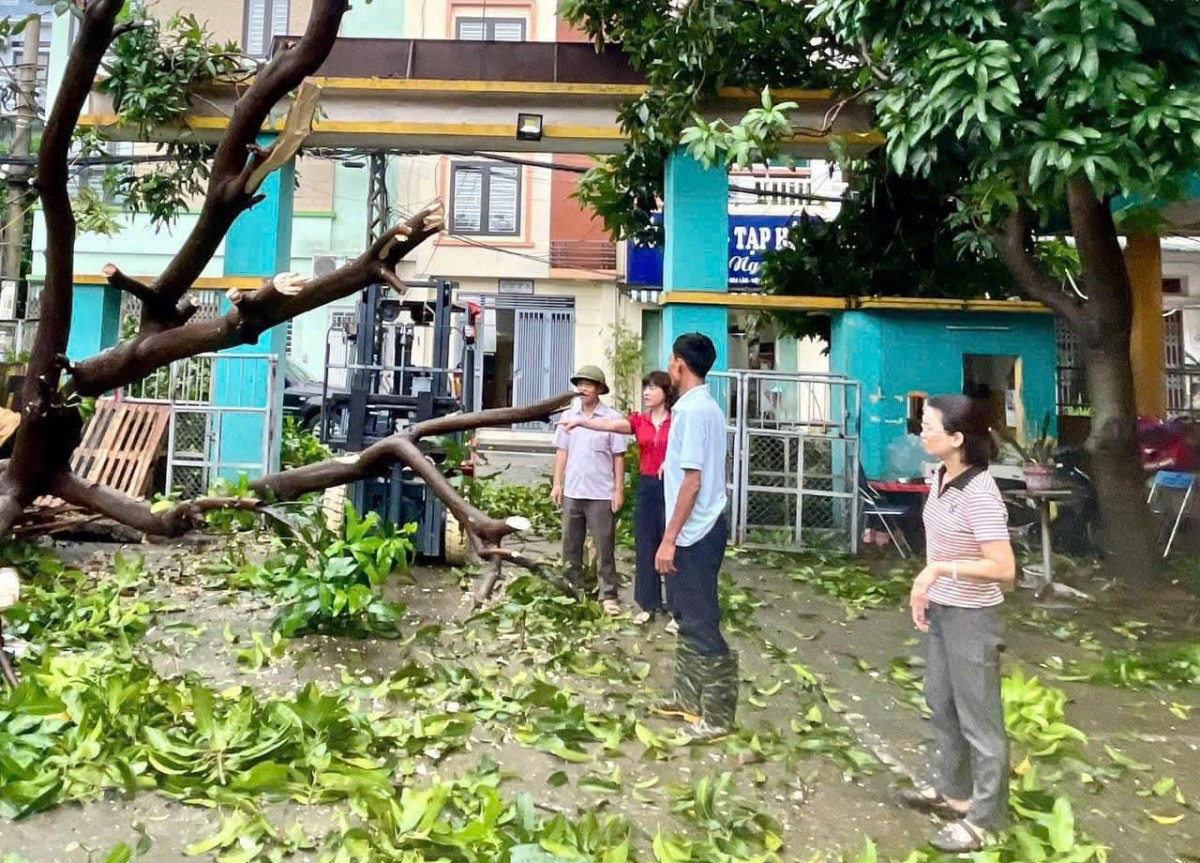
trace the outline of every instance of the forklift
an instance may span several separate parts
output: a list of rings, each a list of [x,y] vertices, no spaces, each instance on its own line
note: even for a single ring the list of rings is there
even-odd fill
[[[441,277],[423,281],[404,283],[408,291],[400,298],[384,286],[372,285],[362,292],[353,322],[331,325],[326,338],[326,359],[319,424],[320,438],[337,453],[357,453],[411,425],[464,410],[464,406],[473,404],[475,334],[480,307],[454,301],[459,283]],[[358,513],[374,512],[394,524],[415,524],[414,547],[419,555],[435,560],[461,558],[462,553],[457,521],[448,518],[444,505],[408,467],[396,463],[388,474],[352,484],[347,497]],[[448,453],[434,441],[421,441],[422,451],[435,463],[444,463]],[[332,349],[337,339],[345,339],[347,360],[342,366],[332,360]],[[331,385],[330,370],[345,369],[345,386]],[[415,290],[421,290],[425,298],[412,298]]]

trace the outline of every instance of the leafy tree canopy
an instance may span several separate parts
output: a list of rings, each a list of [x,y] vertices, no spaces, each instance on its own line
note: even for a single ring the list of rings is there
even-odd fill
[[[806,220],[796,224],[791,231],[791,247],[766,254],[762,274],[764,291],[777,294],[811,296],[876,296],[1005,299],[1017,293],[1011,276],[1002,263],[956,243],[960,231],[949,222],[957,209],[949,192],[954,186],[943,179],[903,177],[890,172],[882,152],[853,165],[845,201],[835,221]],[[828,339],[829,318],[782,312],[775,317],[789,333],[798,336],[817,336]]]
[[[155,131],[179,122],[187,113],[198,88],[217,82],[246,82],[256,69],[255,62],[243,54],[235,42],[218,43],[206,26],[193,15],[178,14],[163,20],[150,17],[142,3],[128,4],[121,17],[124,32],[114,40],[104,60],[97,89],[112,98],[120,123],[137,129],[139,139],[153,139]],[[133,170],[127,165],[114,165],[106,169],[100,191],[83,185],[73,205],[82,230],[112,235],[120,230],[115,209],[105,202],[120,199],[127,212],[147,214],[155,228],[168,227],[203,195],[209,178],[209,162],[216,148],[185,135],[155,146],[162,159],[150,169]],[[96,127],[80,127],[76,133],[77,152],[85,158],[104,155],[109,136]]]
[[[1083,177],[1101,201],[1119,195],[1170,198],[1177,194],[1181,180],[1200,160],[1200,6],[1188,0],[1015,0],[917,0],[899,5],[853,0],[817,0],[812,15],[829,27],[842,44],[861,46],[860,85],[873,85],[878,95],[877,113],[893,168],[925,175],[948,157],[965,160],[968,170],[962,194],[962,219],[988,229],[1021,204],[1046,217],[1064,211],[1069,180]]]
[[[661,197],[665,162],[695,118],[696,110],[722,87],[830,87],[848,82],[853,70],[840,60],[827,31],[809,21],[810,4],[785,0],[710,0],[682,3],[671,0],[562,0],[561,14],[597,41],[619,45],[647,78],[649,91],[624,106],[618,122],[630,139],[622,151],[584,176],[578,197],[601,216],[607,228],[617,236],[657,241],[662,229],[650,220]],[[767,99],[766,116],[757,114],[755,132],[768,138],[779,129],[779,118]],[[745,159],[762,153],[747,147],[741,152]]]
[[[797,296],[872,296],[968,299],[1007,299],[1019,295],[1018,286],[1003,263],[971,244],[955,218],[958,213],[954,192],[960,180],[960,166],[942,165],[925,178],[893,173],[881,149],[864,159],[849,162],[847,197],[835,221],[806,220],[796,224],[790,233],[791,247],[766,253],[762,274],[764,292]],[[1078,272],[1078,255],[1064,240],[1056,239],[1040,242],[1036,251],[1041,262],[1060,283]],[[774,317],[792,336],[829,338],[829,318],[795,313],[777,313]]]

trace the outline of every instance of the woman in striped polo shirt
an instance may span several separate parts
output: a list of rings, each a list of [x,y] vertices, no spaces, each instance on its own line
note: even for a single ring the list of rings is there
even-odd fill
[[[931,398],[924,410],[921,435],[924,451],[941,462],[924,510],[928,566],[915,578],[909,599],[914,625],[928,634],[925,696],[932,713],[935,742],[933,781],[904,794],[905,803],[920,809],[940,812],[955,819],[930,840],[935,848],[952,853],[981,849],[990,831],[1002,830],[1006,824],[1009,768],[998,656],[1003,649],[1003,627],[998,608],[1003,601],[1002,590],[1015,582],[1015,562],[1007,527],[1007,512],[997,486],[986,467],[994,451],[986,417],[978,405],[962,395]]]

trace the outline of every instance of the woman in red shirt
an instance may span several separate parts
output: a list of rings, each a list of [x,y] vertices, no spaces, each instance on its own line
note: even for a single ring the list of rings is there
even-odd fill
[[[653,370],[642,381],[644,411],[631,414],[627,419],[604,419],[573,420],[563,425],[566,430],[581,426],[592,430],[634,435],[638,444],[640,472],[635,516],[635,540],[636,570],[634,599],[642,610],[633,620],[640,625],[650,622],[656,614],[666,610],[662,580],[654,565],[654,557],[663,537],[666,521],[661,469],[665,457],[670,425],[670,412],[673,401],[673,389],[667,372]]]

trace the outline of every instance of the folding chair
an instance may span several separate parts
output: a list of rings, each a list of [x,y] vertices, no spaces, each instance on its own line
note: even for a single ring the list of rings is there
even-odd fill
[[[1169,519],[1173,518],[1163,553],[1164,559],[1168,556],[1188,508],[1195,495],[1197,487],[1197,474],[1188,472],[1158,471],[1155,475],[1148,499],[1148,505],[1154,515]],[[1171,498],[1179,503],[1176,509]]]
[[[871,518],[877,519],[889,537],[901,557],[906,559],[913,550],[899,525],[895,526],[888,520],[903,518],[910,510],[910,506],[890,504],[884,501],[883,496],[870,487],[865,473],[860,466],[858,483],[861,506],[862,524],[867,527]]]

